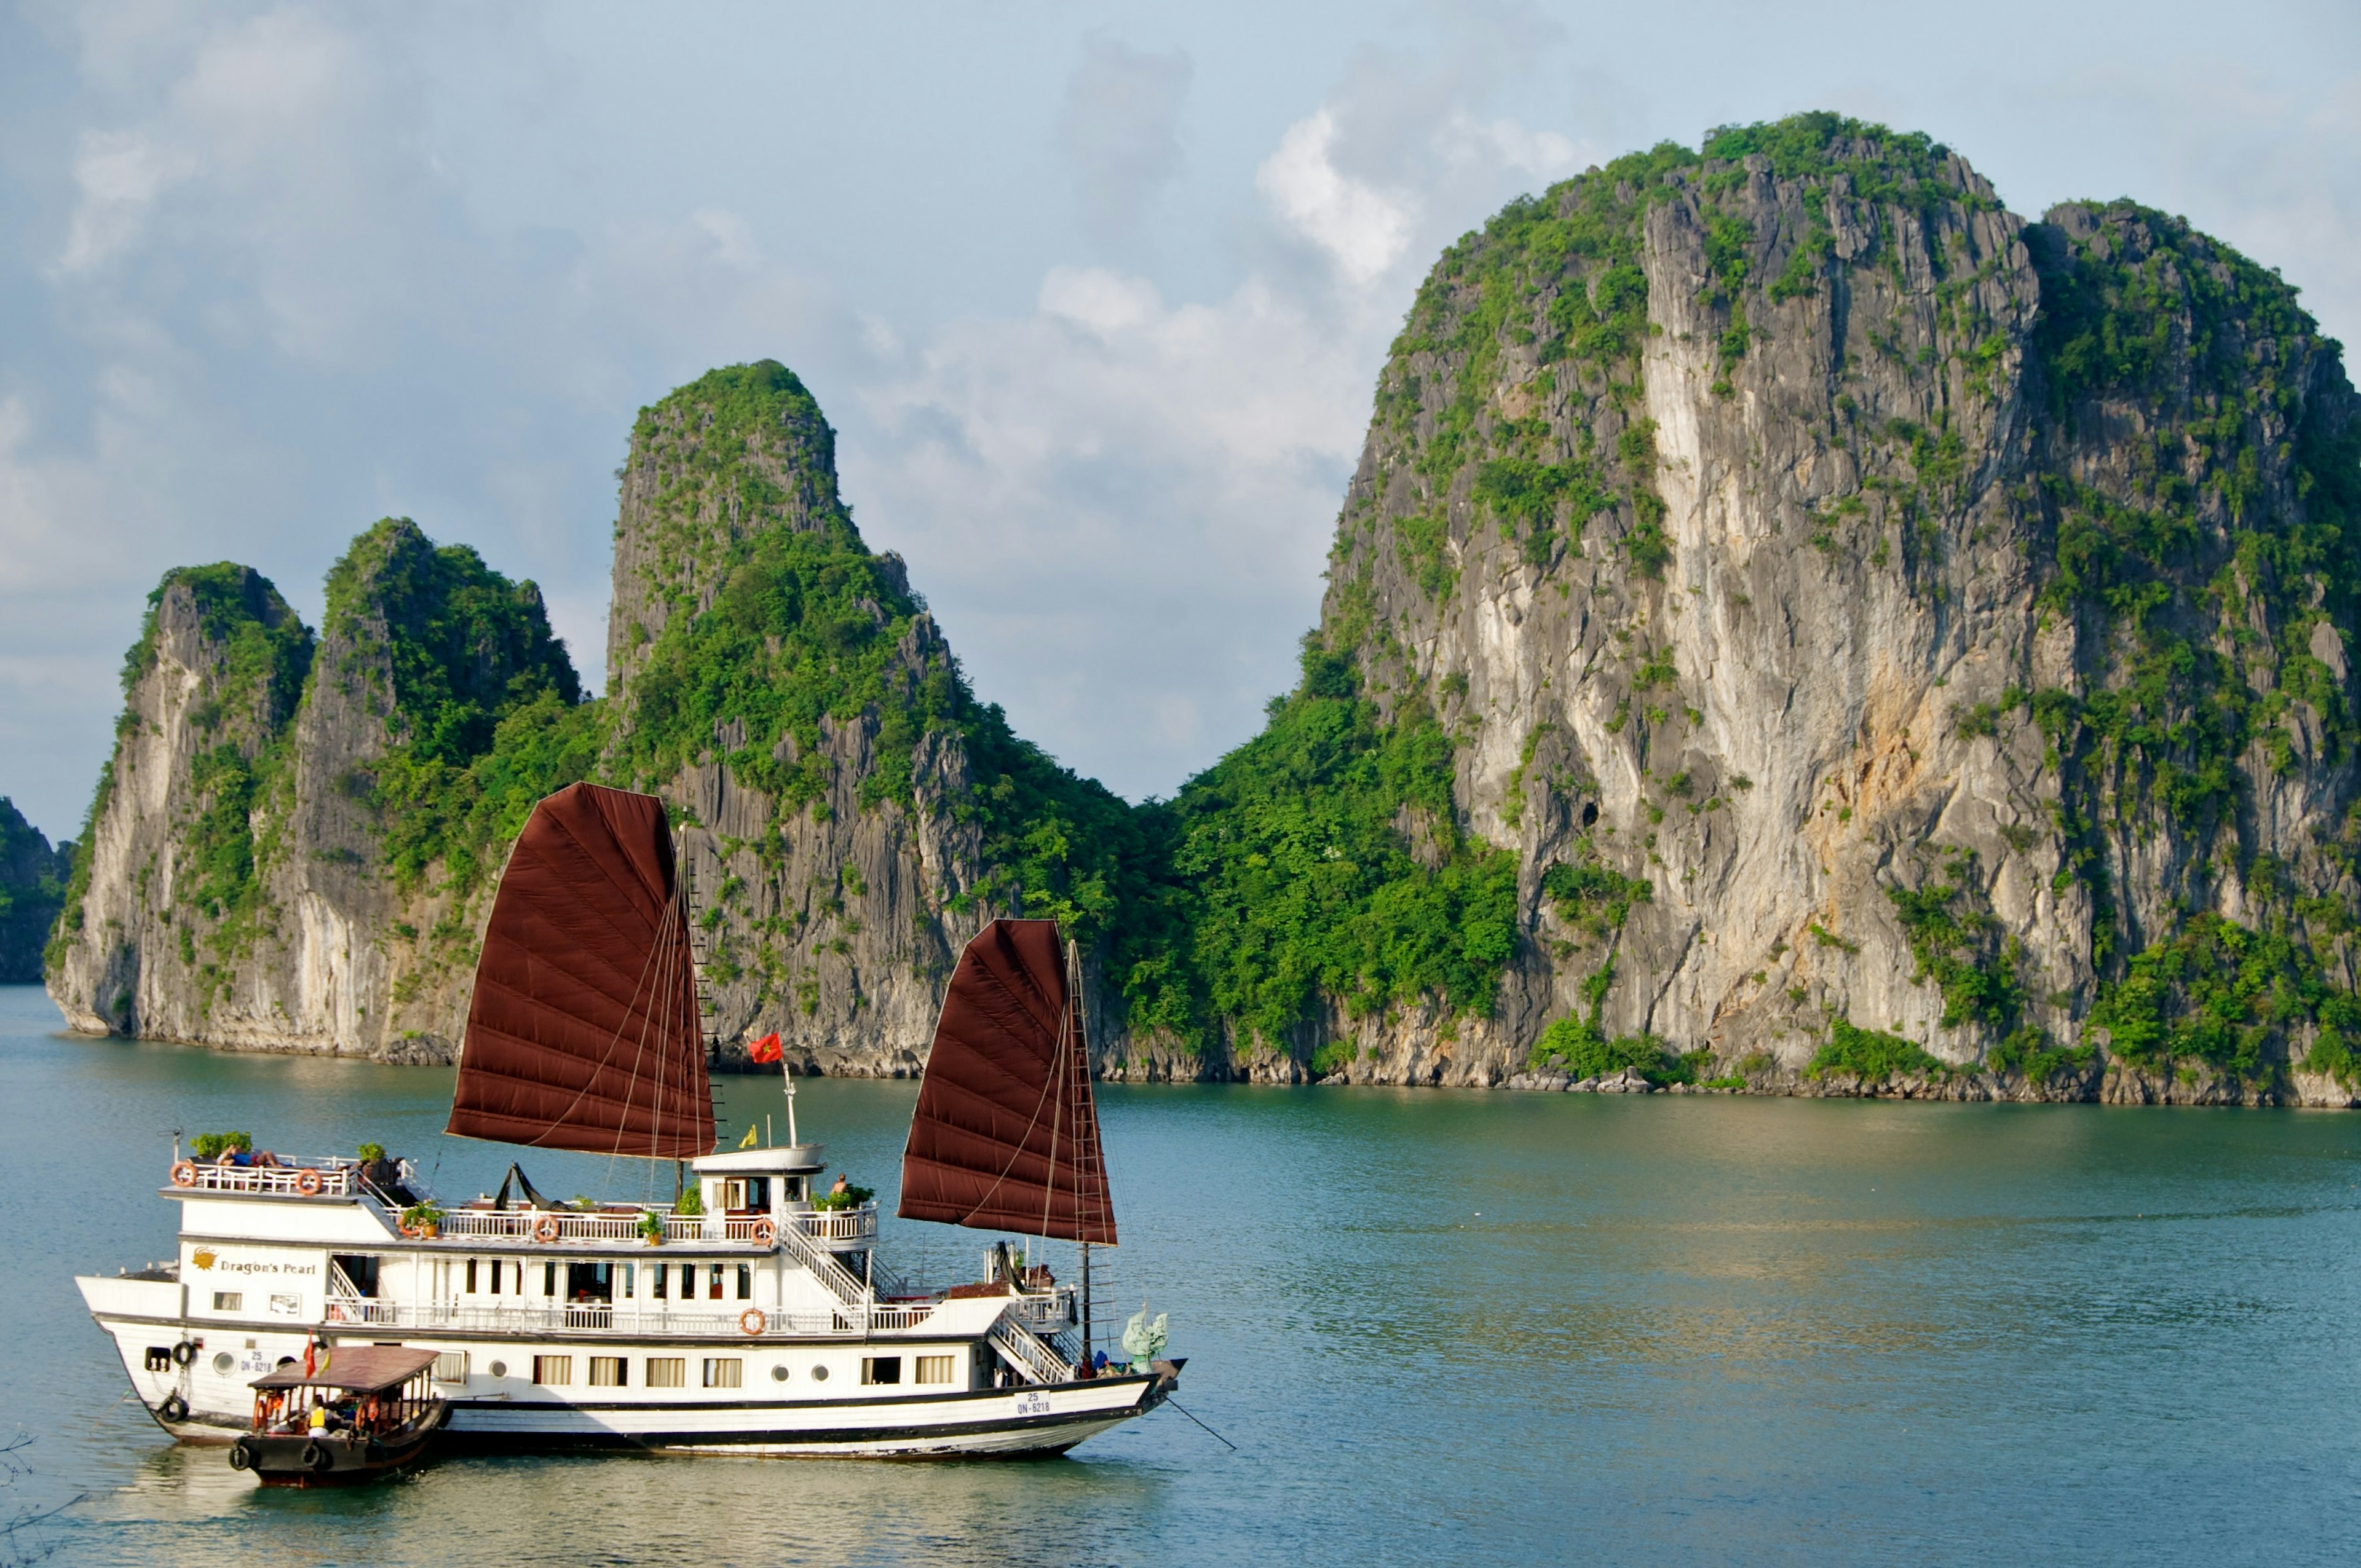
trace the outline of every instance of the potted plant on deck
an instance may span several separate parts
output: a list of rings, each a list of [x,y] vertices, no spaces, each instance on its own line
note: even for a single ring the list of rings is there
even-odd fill
[[[406,1207],[401,1213],[400,1227],[403,1234],[434,1240],[439,1234],[439,1228],[445,1216],[445,1211],[433,1202],[418,1202]]]
[[[662,1217],[653,1210],[643,1210],[639,1218],[637,1230],[646,1245],[660,1246],[664,1241],[664,1228]]]

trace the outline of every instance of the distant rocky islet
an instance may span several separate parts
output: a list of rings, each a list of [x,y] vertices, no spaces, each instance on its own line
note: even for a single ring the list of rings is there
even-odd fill
[[[249,568],[226,565],[169,573],[127,668],[126,711],[47,952],[48,986],[75,1028],[257,1049],[449,1060],[500,858],[534,797],[581,776],[655,791],[677,815],[712,955],[706,979],[725,1047],[776,1029],[804,1071],[907,1074],[918,1067],[953,954],[994,914],[1057,915],[1083,940],[1094,986],[1093,1047],[1108,1077],[2354,1105],[2356,709],[2348,661],[2361,569],[2361,414],[2339,356],[2279,277],[2169,216],[2124,202],[2015,217],[1959,155],[1916,136],[1809,115],[1635,155],[1510,205],[1436,264],[1380,376],[1367,441],[1338,521],[1321,623],[1265,731],[1164,801],[1134,807],[1045,757],[970,690],[901,560],[866,549],[837,489],[832,432],[801,382],[772,362],[712,372],[641,413],[621,475],[606,699],[587,702],[533,590],[400,519],[376,524],[336,568],[316,634]]]

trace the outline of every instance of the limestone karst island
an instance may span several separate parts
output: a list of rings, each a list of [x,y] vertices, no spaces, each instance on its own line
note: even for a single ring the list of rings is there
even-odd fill
[[[963,672],[926,606],[927,562],[871,552],[839,487],[828,416],[790,368],[765,359],[713,370],[641,411],[620,468],[605,696],[588,700],[537,592],[422,517],[367,526],[331,573],[316,629],[258,571],[227,562],[168,572],[125,663],[118,738],[66,869],[11,826],[0,934],[56,912],[39,967],[73,1028],[247,1049],[447,1062],[461,1034],[492,887],[534,801],[581,779],[660,795],[680,828],[725,1061],[774,1032],[798,1072],[908,1076],[919,1067],[957,954],[995,916],[1055,916],[1079,939],[1104,1077],[2346,1106],[2356,1102],[2355,600],[2361,567],[2361,412],[2339,355],[2276,271],[2131,201],[2013,214],[1960,153],[1915,136],[1816,114],[1628,156],[1506,207],[1434,263],[1377,379],[1363,452],[1337,514],[1322,614],[1263,731],[1164,799],[1133,806],[1028,744]]]

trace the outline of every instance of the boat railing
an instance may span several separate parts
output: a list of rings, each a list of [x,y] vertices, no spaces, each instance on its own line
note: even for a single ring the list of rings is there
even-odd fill
[[[374,1299],[353,1296],[330,1295],[326,1302],[326,1318],[329,1322],[394,1326],[400,1322],[400,1310],[397,1303]]]
[[[761,1245],[765,1224],[774,1234],[785,1227],[831,1251],[851,1250],[874,1243],[878,1230],[874,1202],[852,1210],[792,1212],[779,1219],[763,1214],[684,1216],[664,1211],[618,1208],[595,1211],[455,1209],[445,1212],[438,1229],[444,1239],[490,1239],[562,1243],[628,1244],[643,1242],[642,1214],[658,1214],[665,1242],[736,1242]]]
[[[987,1332],[988,1342],[1034,1382],[1041,1384],[1063,1383],[1071,1377],[1071,1364],[1061,1359],[1058,1352],[1040,1339],[1011,1311],[1005,1310]]]
[[[174,1166],[170,1178],[172,1188],[181,1191],[252,1195],[346,1198],[357,1195],[363,1188],[359,1172],[354,1162],[335,1157],[314,1158],[274,1156],[274,1165],[227,1165],[185,1158]]]
[[[370,1300],[335,1305],[366,1307],[368,1316],[331,1320],[410,1329],[447,1329],[517,1334],[551,1332],[610,1333],[620,1337],[657,1338],[691,1337],[759,1342],[785,1337],[860,1337],[870,1332],[906,1330],[922,1325],[933,1311],[932,1304],[840,1308],[831,1311],[789,1311],[740,1303],[719,1311],[587,1302],[535,1306],[482,1307],[439,1303],[416,1306]]]
[[[1037,1333],[1045,1335],[1063,1330],[1074,1321],[1071,1288],[1062,1288],[1038,1294],[1020,1294],[1014,1299],[1006,1310],[1007,1314]]]

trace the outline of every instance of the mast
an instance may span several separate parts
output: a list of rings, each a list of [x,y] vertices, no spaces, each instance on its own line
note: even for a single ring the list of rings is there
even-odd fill
[[[1089,1078],[1089,1063],[1082,1020],[1082,991],[1077,947],[1070,938],[1066,944],[1067,980],[1067,1027],[1063,1030],[1067,1050],[1081,1053],[1080,1074],[1086,1085]],[[1094,1371],[1091,1244],[1086,1228],[1079,1240],[1082,1361],[1086,1370]],[[1077,1126],[1076,1158],[1076,1211],[1078,1222],[1083,1219],[1084,1173],[1082,1168],[1082,1145]]]

